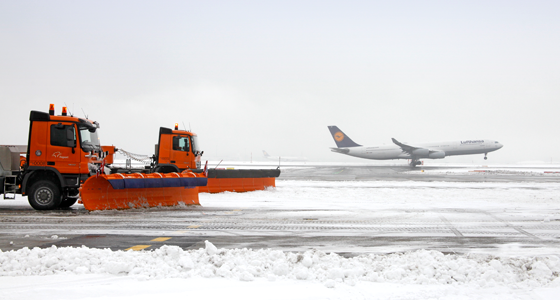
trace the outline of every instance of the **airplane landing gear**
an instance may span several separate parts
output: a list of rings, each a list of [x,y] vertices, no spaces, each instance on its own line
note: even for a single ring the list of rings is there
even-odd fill
[[[487,160],[487,153],[485,153],[484,160]]]
[[[414,159],[410,161],[409,164],[410,167],[414,167],[421,164],[422,162]]]

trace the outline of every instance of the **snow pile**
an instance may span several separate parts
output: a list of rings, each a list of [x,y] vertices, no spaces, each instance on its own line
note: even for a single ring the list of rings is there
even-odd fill
[[[242,249],[219,249],[206,240],[206,247],[196,250],[184,250],[176,246],[166,246],[150,251],[113,251],[109,249],[79,248],[24,248],[16,251],[0,252],[0,276],[22,276],[68,274],[106,274],[130,276],[139,279],[191,278],[195,277],[236,279],[242,281],[252,281],[259,277],[273,281],[280,279],[320,282],[329,287],[333,287],[338,283],[344,283],[352,286],[361,281],[374,282],[388,282],[404,284],[466,285],[478,287],[509,286],[520,287],[529,287],[560,286],[560,260],[557,256],[504,258],[483,254],[453,255],[445,255],[441,252],[421,250],[413,252],[384,255],[363,255],[351,258],[346,258],[333,253],[328,254],[317,250],[296,253],[267,249],[260,250]]]

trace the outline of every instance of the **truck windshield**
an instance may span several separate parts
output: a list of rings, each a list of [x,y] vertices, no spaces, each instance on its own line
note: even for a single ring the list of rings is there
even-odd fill
[[[96,149],[100,149],[100,143],[97,132],[98,131],[90,132],[88,128],[84,127],[80,129],[80,135],[82,148],[88,152]],[[94,149],[89,149],[92,148]]]
[[[197,153],[197,151],[200,151],[199,143],[198,139],[196,135],[194,135],[191,137],[192,143],[193,153]]]

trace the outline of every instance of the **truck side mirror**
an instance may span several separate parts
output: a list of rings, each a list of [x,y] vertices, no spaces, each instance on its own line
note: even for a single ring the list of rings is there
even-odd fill
[[[95,150],[94,146],[88,143],[82,143],[82,147],[83,151],[87,152],[91,152],[91,151]]]
[[[66,137],[67,145],[68,147],[72,147],[72,153],[75,153],[74,147],[75,149],[76,145],[74,132],[74,128],[70,126],[69,126],[67,127],[66,128]]]

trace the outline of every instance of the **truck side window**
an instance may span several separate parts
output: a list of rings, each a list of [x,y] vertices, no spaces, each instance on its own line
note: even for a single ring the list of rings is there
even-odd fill
[[[173,139],[173,150],[183,151],[187,152],[190,150],[189,145],[189,141],[188,137],[178,136],[174,136]]]
[[[51,125],[50,136],[50,144],[54,146],[70,147],[74,147],[76,144],[76,137],[73,125],[63,125],[57,124],[59,125]]]

